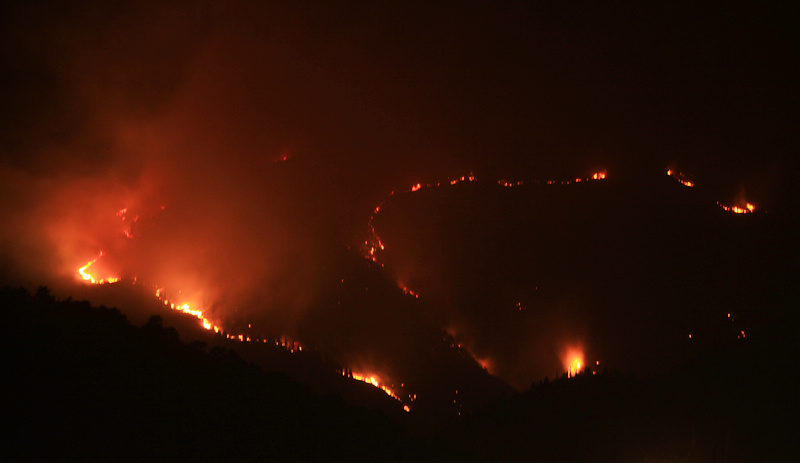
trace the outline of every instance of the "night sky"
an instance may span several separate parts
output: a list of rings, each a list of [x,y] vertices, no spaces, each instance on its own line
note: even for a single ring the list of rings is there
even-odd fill
[[[76,269],[102,254],[95,271],[160,287],[202,308],[214,321],[234,327],[256,322],[268,334],[290,334],[340,354],[343,361],[389,363],[408,340],[430,325],[450,334],[495,374],[518,389],[559,372],[561,349],[570,343],[621,369],[635,369],[649,358],[661,363],[694,328],[709,329],[731,304],[761,327],[755,306],[765,291],[779,304],[797,267],[796,244],[783,246],[793,216],[797,107],[797,14],[776,4],[608,2],[544,5],[533,2],[348,2],[347,6],[305,1],[270,4],[266,2],[5,2],[0,9],[0,116],[0,275],[3,283],[63,287],[77,276]],[[386,278],[421,294],[421,305],[355,301],[346,313],[335,313],[329,283],[345,279],[342,251],[364,256],[372,225],[388,247],[373,267]],[[409,193],[413,185],[443,183],[472,173],[479,181]],[[723,212],[716,202],[729,205],[755,204],[756,214],[737,216]],[[685,173],[698,187],[690,190],[664,174],[668,168]],[[527,191],[499,193],[498,180],[523,181]],[[573,180],[606,171],[607,179],[578,187]],[[744,246],[747,256],[726,256],[726,245]],[[557,190],[546,190],[547,180],[573,181]],[[528,319],[511,318],[523,303]]]

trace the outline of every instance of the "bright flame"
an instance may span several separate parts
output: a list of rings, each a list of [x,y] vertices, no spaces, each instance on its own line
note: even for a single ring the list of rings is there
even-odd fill
[[[177,311],[190,315],[198,319],[201,323],[204,329],[209,330],[214,330],[216,334],[223,330],[219,327],[213,324],[209,319],[205,317],[203,311],[193,308],[190,304],[186,302],[177,305],[169,301],[163,294],[163,288],[159,288],[155,290],[155,297],[163,301],[164,304],[171,309]],[[239,334],[239,338],[244,337]]]
[[[88,271],[89,267],[96,263],[99,258],[103,256],[103,252],[101,251],[98,257],[90,261],[83,266],[78,269],[78,273],[82,280],[95,284],[113,283],[119,281],[118,277],[97,278],[91,275]]]
[[[463,175],[453,178],[448,178],[447,182],[425,183],[427,184],[417,183],[412,185],[405,190],[397,191],[391,191],[387,197],[379,204],[372,209],[368,224],[368,238],[364,240],[362,248],[364,257],[369,260],[383,267],[384,265],[380,260],[380,251],[385,251],[386,248],[376,230],[373,224],[375,217],[380,213],[383,205],[398,193],[408,193],[420,191],[424,188],[435,188],[451,186],[464,182],[475,182],[479,179],[472,172],[467,175]],[[602,180],[606,178],[607,174],[605,170],[594,172],[590,177],[567,180],[556,181],[554,180],[546,181],[546,185],[567,185],[573,182],[578,182],[594,180]],[[507,188],[522,186],[525,182],[519,181],[498,180],[497,184]],[[405,293],[419,298],[418,294],[401,284],[399,286]],[[541,183],[535,179],[532,183],[536,184]]]

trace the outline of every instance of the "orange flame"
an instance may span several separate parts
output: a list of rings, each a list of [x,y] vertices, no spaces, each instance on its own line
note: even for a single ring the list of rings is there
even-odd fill
[[[688,187],[694,187],[695,185],[693,182],[686,178],[684,174],[680,172],[676,172],[670,169],[668,169],[666,173],[668,176],[672,177],[680,183]]]
[[[573,377],[579,374],[585,365],[583,350],[580,346],[570,346],[565,349],[562,354],[561,359],[564,370],[568,377]]]

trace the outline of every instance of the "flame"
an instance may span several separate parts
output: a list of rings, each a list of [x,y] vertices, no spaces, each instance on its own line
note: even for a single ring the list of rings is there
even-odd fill
[[[717,205],[725,211],[740,214],[746,214],[755,212],[756,208],[754,204],[741,200],[737,205],[727,205],[717,202]],[[674,171],[671,168],[666,171],[667,175],[674,178],[680,183],[688,187],[693,187],[696,185],[686,177],[683,173]]]
[[[739,214],[743,214],[752,213],[757,209],[754,205],[748,202],[743,205],[745,206],[727,206],[717,202],[717,203],[723,210],[734,213]]]
[[[415,298],[419,298],[419,294],[410,289],[405,286],[402,286],[402,290],[404,294],[411,296]]]
[[[561,358],[564,370],[568,377],[574,377],[580,373],[585,365],[583,349],[579,346],[569,346],[563,352]]]
[[[164,304],[166,306],[173,310],[190,315],[196,318],[200,321],[203,328],[209,331],[213,329],[217,333],[223,331],[222,328],[214,324],[205,316],[203,311],[195,308],[188,302],[177,303],[172,302],[166,297],[165,297],[163,288],[157,288],[154,293],[157,299],[161,300]]]
[[[666,172],[667,175],[673,178],[683,185],[689,187],[693,187],[696,185],[692,181],[687,178],[684,174],[680,172],[676,172],[670,169],[669,168]]]
[[[381,390],[390,397],[402,403],[403,401],[393,390],[380,382],[379,378],[372,374],[364,374],[353,372],[342,371],[342,374],[355,380],[367,383]],[[410,412],[410,408],[407,404],[403,406],[404,411]],[[408,397],[412,401],[417,397],[414,395]]]
[[[114,277],[98,278],[91,275],[88,271],[89,267],[96,263],[98,259],[104,255],[102,251],[101,251],[98,256],[81,267],[77,271],[80,276],[82,280],[95,284],[113,283],[119,281],[119,277]]]
[[[163,287],[153,286],[153,295],[168,308],[189,315],[198,319],[203,328],[227,339],[250,343],[252,342],[265,343],[274,341],[275,345],[285,348],[289,353],[302,352],[304,348],[300,342],[281,339],[253,337],[247,334],[226,332],[223,328],[213,323],[205,314],[203,310],[199,309],[190,301],[175,302],[167,297]],[[120,278],[116,277],[99,278],[94,272],[90,272],[90,268],[105,254],[101,250],[99,255],[77,269],[77,273],[82,281],[92,284],[101,284],[118,282]],[[352,378],[369,384],[379,389],[402,404],[403,400],[388,386],[384,384],[374,375],[351,374]],[[127,221],[132,225],[139,220],[139,216],[135,216],[131,221],[128,214],[128,208],[123,208],[116,211],[116,216],[123,222]],[[384,251],[385,247],[376,234],[375,244],[370,250],[370,254],[374,254],[379,249]],[[134,238],[130,227],[123,230],[123,234],[130,239]],[[456,181],[474,181],[475,177],[471,174]],[[412,187],[411,191],[415,191],[423,187],[420,183]],[[134,276],[130,281],[134,284],[141,284]],[[410,407],[404,404],[403,408],[405,412],[410,412]],[[380,210],[380,205],[373,210],[376,215]],[[418,295],[409,290],[407,293],[418,298]],[[417,397],[409,395],[409,400],[413,401]],[[166,209],[166,205],[159,206],[162,211]],[[285,155],[282,160],[288,160]]]
[[[363,240],[363,256],[367,259],[383,267],[385,265],[379,261],[379,250],[383,251],[386,249],[373,225],[374,220],[377,215],[382,209],[383,205],[399,192],[393,190],[382,202],[373,208],[368,223],[368,239]],[[412,185],[405,190],[400,191],[399,193],[410,193],[419,191],[423,189],[443,187],[456,185],[463,182],[475,182],[479,179],[471,172],[467,175],[463,175],[449,179],[445,182],[430,183],[424,184],[420,182]],[[558,181],[552,180],[546,182],[547,186],[556,184],[565,185],[573,181],[578,182],[594,180],[602,180],[606,178],[607,173],[606,170],[595,172],[589,177]],[[511,188],[525,185],[523,181],[498,180],[496,183],[501,186]],[[419,295],[403,285],[398,285],[404,292],[418,298]],[[539,181],[535,181],[532,183],[539,183]]]
[[[225,333],[223,329],[205,316],[203,311],[195,308],[188,302],[176,303],[167,298],[163,288],[155,288],[154,293],[155,297],[164,304],[167,308],[190,315],[198,319],[206,330],[212,330],[217,334],[224,334],[225,338],[242,342],[256,342],[267,343],[269,340],[254,337],[244,334]],[[390,387],[382,383],[377,376],[370,374],[350,373],[351,378],[371,385],[381,390],[389,396],[402,403],[404,402]],[[88,268],[98,260],[103,255],[102,251],[99,256],[77,270],[82,279],[93,284],[101,284],[115,282],[120,278],[97,279],[87,272]],[[289,353],[302,352],[304,347],[297,341],[291,342],[284,339],[276,340],[274,345],[284,347]],[[410,412],[410,407],[404,403],[403,408],[404,412]],[[412,402],[416,395],[408,397]]]

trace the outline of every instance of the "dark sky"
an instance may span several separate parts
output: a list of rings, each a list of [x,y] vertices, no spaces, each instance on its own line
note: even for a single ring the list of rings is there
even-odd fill
[[[602,169],[628,177],[677,165],[729,201],[742,193],[762,205],[777,205],[786,191],[794,163],[797,96],[797,16],[793,10],[750,2],[716,4],[581,2],[564,6],[529,2],[426,2],[422,5],[376,2],[284,2],[33,2],[5,2],[0,11],[1,36],[0,211],[0,256],[6,281],[30,283],[69,274],[103,250],[109,273],[135,276],[175,288],[221,313],[279,304],[300,312],[313,301],[332,246],[358,245],[374,207],[395,191],[472,172],[484,179],[574,178]],[[126,222],[116,214],[127,207]]]

